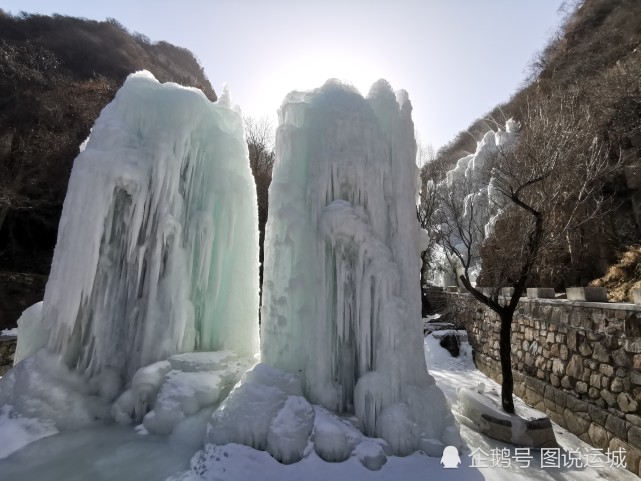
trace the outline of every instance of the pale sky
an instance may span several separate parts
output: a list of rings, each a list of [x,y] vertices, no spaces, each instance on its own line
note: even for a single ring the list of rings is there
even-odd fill
[[[225,83],[229,86],[233,102],[240,105],[244,114],[276,120],[276,111],[289,91],[316,88],[332,77],[350,81],[365,95],[374,81],[385,77],[395,89],[407,89],[414,108],[413,118],[422,141],[438,148],[497,104],[508,100],[523,81],[527,64],[555,30],[561,19],[558,9],[563,0],[251,0],[109,0],[100,2],[71,0],[0,0],[0,8],[15,14],[20,11],[77,16],[100,20],[113,16],[131,31],[143,33],[153,41],[165,40],[191,50],[200,61],[216,92],[220,94]]]

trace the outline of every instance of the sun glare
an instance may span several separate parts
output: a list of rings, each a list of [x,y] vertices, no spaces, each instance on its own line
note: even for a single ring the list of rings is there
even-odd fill
[[[308,90],[320,87],[330,78],[335,78],[352,85],[365,97],[371,86],[375,81],[384,76],[384,69],[377,70],[369,59],[352,52],[341,52],[337,50],[332,50],[298,55],[286,58],[284,62],[276,65],[266,77],[262,79],[263,87],[261,91],[260,105],[258,109],[264,115],[270,116],[275,115],[275,106],[279,107],[286,95],[293,90]]]

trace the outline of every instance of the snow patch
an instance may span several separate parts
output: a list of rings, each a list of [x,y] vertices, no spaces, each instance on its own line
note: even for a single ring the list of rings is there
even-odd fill
[[[18,333],[18,327],[10,329],[5,329],[0,331],[0,336],[15,337],[17,337]]]

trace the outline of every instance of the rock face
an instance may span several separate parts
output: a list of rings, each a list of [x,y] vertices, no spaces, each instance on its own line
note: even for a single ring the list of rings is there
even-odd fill
[[[446,349],[454,357],[458,357],[460,352],[460,342],[458,337],[455,333],[451,332],[446,334],[441,338],[439,342],[440,346]]]

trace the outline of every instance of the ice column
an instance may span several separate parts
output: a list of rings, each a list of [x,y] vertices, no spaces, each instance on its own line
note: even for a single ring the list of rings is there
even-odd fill
[[[419,227],[416,217],[416,146],[409,98],[404,90],[395,94],[386,80],[376,82],[365,99],[355,89],[332,80],[316,91],[289,93],[280,109],[276,143],[277,159],[269,194],[270,210],[266,231],[261,346],[263,361],[279,368],[302,375],[306,397],[336,412],[355,412],[366,434],[384,437],[400,455],[419,448],[421,440],[443,440],[448,427],[454,443],[457,436],[445,399],[427,372],[423,358],[423,340],[420,322],[419,249]]]
[[[258,292],[257,208],[255,186],[249,167],[247,146],[244,140],[241,116],[231,108],[227,94],[213,104],[199,90],[171,84],[161,84],[145,71],[130,76],[111,103],[100,114],[86,146],[74,163],[59,229],[58,238],[43,306],[44,323],[50,331],[48,349],[61,354],[67,365],[89,376],[116,375],[126,383],[138,368],[182,351],[231,349],[241,355],[255,353],[258,347],[257,324]]]

